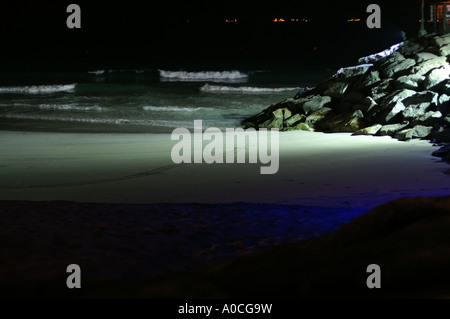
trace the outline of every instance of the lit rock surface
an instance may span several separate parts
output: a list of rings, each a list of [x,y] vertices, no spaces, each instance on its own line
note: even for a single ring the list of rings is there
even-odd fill
[[[359,134],[389,135],[402,140],[424,138],[441,143],[450,143],[450,127],[444,119],[449,116],[450,58],[450,35],[431,34],[423,37],[411,39],[377,54],[359,59],[358,65],[339,69],[333,76],[319,84],[311,90],[299,92],[294,98],[272,105],[258,114],[243,121],[243,126],[258,128],[277,128],[283,131],[302,129],[307,130],[329,132],[355,132]],[[283,119],[275,115],[280,108],[288,110],[291,116]],[[381,125],[382,129],[377,129]]]

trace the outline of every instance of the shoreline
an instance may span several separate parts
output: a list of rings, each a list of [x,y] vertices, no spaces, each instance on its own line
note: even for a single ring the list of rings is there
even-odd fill
[[[138,134],[106,133],[100,134],[78,133],[43,133],[0,131],[0,147],[6,151],[0,156],[1,195],[0,200],[62,200],[83,202],[152,203],[223,203],[242,202],[276,204],[293,204],[303,206],[370,208],[393,199],[411,196],[443,196],[450,192],[448,177],[444,174],[448,169],[448,164],[432,157],[431,153],[437,149],[427,141],[400,142],[388,137],[353,136],[347,133],[326,134],[300,131],[292,132],[280,132],[280,169],[275,175],[259,175],[261,164],[174,164],[171,159],[171,150],[176,141],[171,141],[170,134]]]

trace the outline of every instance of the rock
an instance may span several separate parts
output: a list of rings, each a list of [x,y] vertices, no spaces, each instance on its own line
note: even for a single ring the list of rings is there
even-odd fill
[[[327,123],[330,128],[330,132],[354,132],[367,125],[366,124],[363,119],[363,113],[360,111],[356,111],[352,113],[348,112],[349,113],[341,113],[327,119]]]
[[[402,112],[404,119],[413,119],[418,118],[424,116],[426,112],[432,109],[436,110],[436,107],[438,103],[438,94],[434,92],[430,91],[424,91],[403,100],[402,102],[405,108]]]
[[[430,89],[449,79],[450,75],[450,67],[447,67],[443,68],[433,69],[426,78],[424,82],[424,88],[426,89]]]
[[[376,124],[371,126],[358,130],[351,135],[373,135],[377,134],[379,130],[384,126],[380,124]]]
[[[406,119],[410,119],[410,120],[418,118],[424,116],[429,106],[429,104],[425,103],[421,103],[421,104],[410,106],[405,108],[402,112],[403,118]]]
[[[401,42],[403,43],[396,44],[385,50],[365,57],[361,57],[358,61],[358,64],[369,64],[377,62],[390,56],[395,52],[399,50],[403,45],[405,43]]]
[[[438,150],[432,153],[432,156],[439,157],[441,157],[443,161],[447,161],[448,163],[450,160],[450,144],[447,144],[443,146]]]
[[[390,65],[397,64],[405,60],[406,59],[401,53],[397,51],[398,52],[394,52],[389,58],[382,62],[377,66],[377,69],[382,69],[387,67]]]
[[[424,138],[428,136],[431,132],[433,128],[434,127],[428,126],[417,125],[412,128],[403,130],[395,134],[395,138],[399,140],[404,141],[411,139],[418,138]]]
[[[439,49],[439,54],[442,56],[446,56],[450,55],[450,44],[444,46]]]
[[[323,94],[332,98],[342,98],[343,96],[346,92],[349,87],[350,84],[346,82],[334,82]]]
[[[409,57],[410,56],[412,56],[416,54],[424,49],[424,47],[418,43],[417,43],[410,41],[406,41],[400,51],[401,51],[402,54]]]
[[[439,97],[438,105],[438,109],[443,115],[447,115],[449,113],[450,109],[450,96],[444,94]]]
[[[355,104],[360,103],[362,103],[366,97],[366,95],[361,93],[357,91],[351,91],[351,92],[344,96],[334,108],[336,110],[339,112],[346,112],[352,110]]]
[[[315,130],[308,125],[308,124],[302,122],[293,127],[288,129],[289,130],[298,130],[309,131],[311,132]]]
[[[331,108],[323,107],[310,114],[306,119],[305,122],[308,126],[313,127],[320,121],[322,121],[328,115],[334,111]]]
[[[270,129],[273,128],[283,129],[284,125],[283,126],[284,121],[292,116],[292,114],[290,110],[286,108],[279,108],[272,112],[273,117],[263,123],[258,127],[263,128],[261,127]]]
[[[450,117],[446,117],[446,118],[441,119],[437,125],[433,129],[431,134],[434,141],[439,143],[446,142],[450,142]]]
[[[335,75],[333,75],[333,78],[342,79],[347,79],[349,78],[366,74],[373,65],[374,64],[359,64],[359,65],[348,67],[342,68],[337,71]]]
[[[450,101],[450,96],[446,94],[442,94],[441,96],[440,94],[438,101],[438,105],[441,105],[449,101]]]
[[[386,111],[383,119],[382,123],[387,123],[392,120],[395,116],[406,108],[402,101],[416,94],[416,92],[408,89],[400,90],[394,92],[384,99],[381,105],[381,108]]]
[[[310,114],[315,111],[322,108],[326,105],[331,102],[331,97],[327,96],[316,95],[314,96],[308,96],[302,106],[303,112],[303,113],[307,115]]]
[[[274,128],[281,129],[283,128],[283,118],[281,117],[275,117],[275,116],[270,119],[264,122],[257,127],[261,128],[265,128],[270,129]]]
[[[433,126],[439,122],[439,121],[442,117],[442,113],[439,111],[428,111],[423,115],[418,117],[413,120],[412,125],[418,125]]]
[[[376,86],[370,89],[370,91],[369,95],[377,102],[384,98],[392,92],[393,85],[394,81],[393,79],[384,79]]]
[[[368,89],[374,85],[375,84],[381,81],[379,71],[372,71],[363,76],[357,83],[356,81],[355,87],[358,89],[363,89],[361,90]]]
[[[277,118],[282,118],[284,121],[284,113],[286,109],[289,113],[289,117],[291,116],[290,111],[288,109],[282,108],[284,109],[276,109],[276,110],[272,112],[274,117]]]
[[[450,128],[442,128],[432,134],[433,140],[440,143],[444,142],[449,143],[450,141]]]
[[[442,157],[446,155],[450,155],[450,144],[446,144],[438,150],[432,153],[432,155],[438,157]]]
[[[395,80],[394,85],[396,89],[405,89],[418,90],[421,86],[425,79],[425,77],[420,75],[410,74],[412,75],[408,75],[402,76],[400,77]]]
[[[439,57],[432,59],[419,63],[415,66],[412,68],[411,73],[417,75],[425,75],[430,71],[433,69],[439,68],[444,66],[447,65],[446,57]]]
[[[407,106],[415,105],[423,103],[427,103],[431,106],[437,106],[439,94],[432,91],[423,91],[418,93],[404,99],[403,100],[404,105]]]
[[[312,88],[308,87],[304,87],[306,88],[300,88],[298,92],[294,98],[296,100],[301,98],[305,96],[310,92],[312,91]]]
[[[306,118],[306,116],[302,114],[298,114],[298,113],[293,115],[284,121],[284,126],[287,127],[292,127],[296,125],[298,123],[305,120]]]
[[[449,117],[450,105],[450,59],[446,61],[450,48],[450,35],[429,34],[418,38],[412,39],[377,54],[359,59],[359,65],[339,69],[333,76],[320,83],[312,90],[298,92],[295,99],[289,99],[273,106],[243,122],[247,127],[280,127],[284,130],[298,129],[315,130],[331,132],[353,132],[357,134],[397,136],[401,140],[426,137],[442,141],[448,140],[450,128],[447,121],[441,119]]]
[[[364,113],[367,114],[368,114],[374,109],[377,107],[378,107],[378,105],[372,97],[365,97],[364,99],[360,101],[353,105],[353,111],[360,110]]]
[[[411,58],[409,58],[400,62],[391,64],[382,70],[382,75],[386,78],[391,78],[400,73],[405,72],[416,64],[415,60]]]
[[[438,57],[437,55],[427,52],[420,52],[415,55],[414,58],[418,64],[419,63],[426,61],[431,60]]]
[[[446,83],[443,83],[442,92],[443,93],[449,95],[450,95],[450,80],[447,80]]]
[[[408,121],[404,121],[406,122],[400,123],[387,125],[383,125],[381,129],[379,130],[378,135],[383,136],[387,135],[392,136],[393,136],[398,132],[402,130],[406,127],[409,126],[409,122]]]
[[[450,44],[450,36],[446,35],[442,35],[444,36],[434,37],[432,41],[433,45],[439,48],[440,48],[449,44]]]

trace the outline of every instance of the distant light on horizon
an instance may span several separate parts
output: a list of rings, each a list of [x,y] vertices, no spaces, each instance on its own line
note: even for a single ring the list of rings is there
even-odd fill
[[[362,20],[359,18],[351,18],[353,19],[348,19],[347,22],[359,22]]]
[[[280,18],[276,18],[271,21],[275,23],[292,22],[303,22],[307,23],[311,21],[309,19],[301,18],[294,18],[288,19]]]

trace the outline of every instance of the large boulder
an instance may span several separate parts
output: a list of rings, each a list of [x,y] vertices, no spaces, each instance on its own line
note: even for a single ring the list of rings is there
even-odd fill
[[[416,65],[416,61],[412,58],[408,58],[408,59],[403,60],[389,65],[382,69],[382,75],[386,78],[391,78],[401,73],[402,74],[406,73],[409,69]]]
[[[315,127],[317,123],[324,120],[328,115],[333,114],[333,110],[330,108],[324,107],[322,108],[317,110],[306,117],[305,122],[308,126],[313,127]]]
[[[410,123],[407,121],[403,121],[405,122],[400,123],[385,125],[383,125],[380,129],[378,133],[378,135],[383,136],[390,135],[388,136],[393,136],[398,132],[409,126]]]
[[[306,97],[303,103],[302,107],[304,114],[310,114],[313,112],[322,108],[331,102],[332,98],[328,96],[314,95],[312,96]]]
[[[337,99],[342,98],[349,88],[350,84],[351,83],[346,82],[342,82],[338,81],[331,84],[329,88],[324,92],[324,95],[332,98],[336,98]]]
[[[389,123],[395,116],[406,108],[403,101],[410,97],[416,95],[416,91],[405,89],[403,90],[399,90],[394,92],[384,99],[381,105],[382,112],[383,116],[382,123]]]
[[[417,65],[412,68],[411,73],[417,75],[425,75],[429,72],[434,69],[440,68],[445,66],[448,65],[446,57],[442,57],[440,56],[435,58],[418,63]]]
[[[302,114],[297,113],[293,115],[285,120],[284,119],[284,123],[285,127],[293,127],[297,125],[299,123],[305,120],[306,118],[306,116]]]
[[[407,75],[401,76],[395,80],[394,85],[396,89],[404,89],[419,90],[425,80],[424,76],[413,74],[409,74],[411,75]]]
[[[337,71],[333,78],[342,79],[347,79],[353,77],[359,76],[365,74],[372,68],[373,64],[362,64],[354,66],[342,68]]]
[[[424,49],[424,47],[420,44],[416,42],[412,41],[406,41],[400,51],[401,51],[402,54],[406,56],[411,56],[416,54]]]
[[[434,141],[440,143],[445,142],[450,143],[450,117],[446,117],[446,118],[441,119],[438,124],[434,127],[431,134]]]
[[[374,135],[378,133],[379,131],[379,130],[384,126],[380,124],[376,124],[371,126],[355,131],[353,134],[354,135]]]
[[[322,128],[327,128],[326,131],[335,132],[354,132],[368,125],[364,120],[364,116],[362,112],[358,110],[354,112],[348,112],[336,114],[332,116],[327,117],[325,122],[321,122]]]
[[[372,54],[368,56],[362,57],[358,60],[358,64],[370,64],[378,62],[387,58],[393,54],[395,52],[396,52],[401,49],[404,43],[400,43],[392,46],[388,49],[385,50],[378,53]]]
[[[429,73],[424,82],[424,88],[426,89],[430,89],[437,86],[438,85],[447,80],[450,78],[450,67],[446,66],[447,67],[443,67],[436,69],[434,69]]]
[[[444,46],[439,49],[439,54],[442,56],[449,56],[450,54],[450,44]]]
[[[396,132],[395,138],[399,140],[404,141],[417,138],[425,138],[430,135],[431,132],[433,128],[434,127],[428,126],[417,125],[412,128],[403,130],[397,133]]]
[[[402,112],[403,117],[408,120],[419,118],[425,115],[426,111],[437,111],[438,98],[439,94],[431,91],[425,91],[416,94],[403,100],[402,102],[405,108]]]
[[[429,52],[418,52],[414,57],[414,58],[418,64],[419,63],[434,59],[438,57],[438,56]]]
[[[448,35],[444,35],[442,36],[438,36],[433,38],[432,42],[436,47],[440,48],[449,44],[450,44],[450,37]]]
[[[369,94],[376,102],[379,102],[391,93],[394,88],[394,80],[392,79],[384,79],[378,84],[370,89]]]
[[[356,82],[355,86],[357,89],[366,90],[370,89],[372,86],[381,81],[380,75],[379,71],[375,70],[368,73],[362,77],[361,78],[358,82]]]

